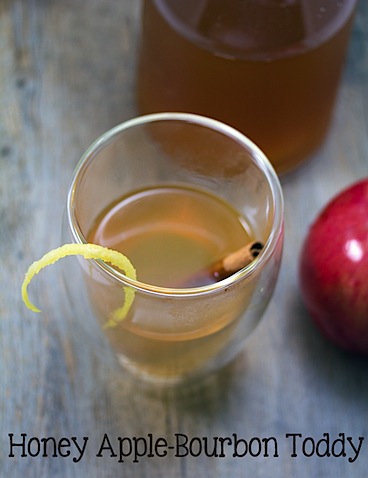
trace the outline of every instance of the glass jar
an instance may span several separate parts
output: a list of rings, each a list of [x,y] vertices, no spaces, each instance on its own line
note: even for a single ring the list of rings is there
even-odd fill
[[[137,84],[137,97],[139,112],[143,114],[162,111],[182,111],[199,114],[218,119],[238,129],[258,145],[265,153],[279,173],[289,171],[308,157],[321,145],[329,128],[356,6],[355,0],[143,0],[142,27]]]

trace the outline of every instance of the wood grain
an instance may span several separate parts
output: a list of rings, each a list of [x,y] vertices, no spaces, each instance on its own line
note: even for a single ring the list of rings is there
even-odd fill
[[[133,477],[274,477],[366,477],[368,458],[368,400],[367,361],[346,355],[325,341],[314,327],[300,302],[296,278],[298,257],[305,232],[321,206],[342,187],[368,174],[368,5],[365,0],[360,3],[331,131],[323,147],[308,164],[282,180],[286,206],[286,245],[281,274],[274,297],[262,323],[250,339],[242,355],[221,373],[210,377],[198,388],[150,392],[115,368],[109,355],[100,357],[81,327],[74,319],[57,268],[40,276],[34,293],[45,314],[38,317],[24,309],[20,295],[20,287],[25,270],[32,261],[61,242],[60,227],[68,185],[75,166],[83,151],[102,132],[135,114],[134,87],[136,54],[139,26],[139,1],[59,0],[0,0],[0,255],[2,263],[0,273],[0,476],[49,478],[68,477],[88,478]],[[128,458],[122,463],[105,451],[104,457],[95,457],[105,434],[116,444],[117,437],[162,437],[170,440],[178,433],[193,437],[275,437],[279,444],[279,457],[175,457],[172,453],[164,457],[141,458],[137,464]],[[353,464],[346,458],[291,457],[286,433],[299,433],[319,439],[325,433],[365,438],[361,454]],[[77,464],[69,457],[9,457],[9,433],[18,439],[23,432],[29,437],[90,437],[84,457]]]

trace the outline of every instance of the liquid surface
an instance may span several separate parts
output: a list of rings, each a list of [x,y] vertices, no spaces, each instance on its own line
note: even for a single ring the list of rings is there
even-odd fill
[[[251,241],[245,222],[234,209],[218,198],[198,190],[167,186],[138,191],[133,195],[121,198],[100,215],[88,237],[88,241],[120,251],[130,259],[137,271],[138,280],[157,286],[170,287],[179,287],[186,286],[192,277],[199,272],[206,271],[212,263]],[[202,276],[203,285],[215,282],[213,276]]]
[[[138,105],[141,113],[164,111],[186,111],[213,117],[236,127],[261,147],[279,172],[289,170],[313,152],[321,143],[327,132],[333,108],[352,22],[355,0],[230,0],[226,3],[222,0],[145,0],[142,19],[142,36],[138,77]]]

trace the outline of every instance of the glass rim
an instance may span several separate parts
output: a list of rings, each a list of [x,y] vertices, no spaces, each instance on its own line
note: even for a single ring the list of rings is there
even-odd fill
[[[67,221],[70,231],[76,243],[84,244],[88,242],[79,225],[75,204],[75,199],[79,181],[90,162],[98,151],[113,138],[125,130],[149,123],[164,121],[180,121],[199,125],[213,130],[230,138],[245,147],[250,153],[250,158],[266,179],[270,189],[273,202],[272,228],[262,250],[255,260],[248,265],[224,279],[215,283],[198,287],[186,288],[174,288],[158,286],[132,279],[101,260],[89,259],[94,264],[124,286],[128,286],[138,291],[170,298],[174,296],[187,297],[200,296],[221,291],[253,274],[262,268],[272,254],[283,229],[284,201],[280,182],[276,172],[268,159],[258,146],[245,135],[232,127],[217,120],[196,114],[175,112],[163,112],[139,116],[125,121],[111,128],[97,138],[87,149],[81,157],[75,169],[68,192],[66,209]]]

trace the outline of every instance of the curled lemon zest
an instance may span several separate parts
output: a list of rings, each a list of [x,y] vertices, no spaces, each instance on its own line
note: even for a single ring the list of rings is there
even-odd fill
[[[131,307],[134,300],[135,293],[134,289],[128,287],[124,287],[125,295],[125,300],[123,306],[115,310],[112,315],[112,318],[104,324],[103,328],[110,328],[115,326],[126,317]]]
[[[27,288],[34,276],[47,266],[52,264],[65,257],[73,255],[80,255],[87,259],[101,260],[107,262],[123,271],[129,279],[136,280],[136,273],[135,269],[130,261],[126,256],[119,252],[96,244],[87,243],[85,244],[65,244],[48,252],[40,259],[32,263],[25,275],[21,290],[23,301],[27,307],[34,312],[42,312],[30,300],[28,296],[28,292]],[[125,299],[123,306],[114,311],[110,320],[105,325],[105,327],[112,327],[125,318],[134,300],[135,290],[129,287],[124,287]]]

